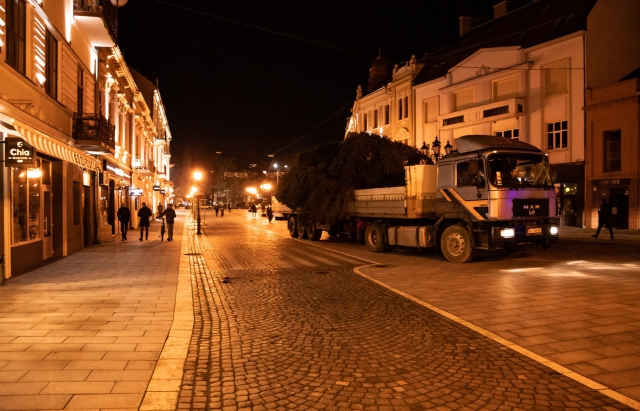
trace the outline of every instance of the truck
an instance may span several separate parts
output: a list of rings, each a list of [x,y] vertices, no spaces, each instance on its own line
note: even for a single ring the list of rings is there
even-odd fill
[[[274,219],[279,220],[287,220],[291,214],[292,210],[284,204],[278,201],[278,199],[274,196],[272,199],[271,207],[273,212]]]
[[[545,249],[558,241],[559,220],[557,216],[556,195],[547,156],[538,148],[522,141],[494,136],[467,135],[455,139],[456,149],[432,163],[405,166],[405,186],[355,189],[345,202],[340,218],[303,223],[295,211],[290,214],[287,223],[290,236],[318,241],[325,230],[332,236],[349,236],[365,244],[369,251],[376,253],[389,251],[397,246],[410,247],[422,249],[439,248],[448,261],[456,263],[470,262],[480,251],[500,251],[507,255],[524,245],[539,245]]]

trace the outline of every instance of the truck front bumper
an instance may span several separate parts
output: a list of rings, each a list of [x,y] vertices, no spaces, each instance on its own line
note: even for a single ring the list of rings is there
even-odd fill
[[[491,226],[490,231],[490,235],[486,244],[488,249],[497,249],[512,248],[521,245],[532,244],[549,245],[557,243],[559,236],[558,232],[559,228],[559,220],[555,219],[546,219],[548,220],[529,221],[519,224],[511,222],[503,224],[499,224]]]

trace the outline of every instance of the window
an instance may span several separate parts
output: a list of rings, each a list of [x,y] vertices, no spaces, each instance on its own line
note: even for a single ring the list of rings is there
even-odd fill
[[[403,118],[408,118],[408,97],[404,97],[403,100]]]
[[[403,101],[404,100],[400,99],[398,101],[398,120],[400,120],[404,117],[402,117],[403,113]]]
[[[428,123],[437,121],[438,111],[438,97],[428,99],[424,103],[424,113],[425,123]]]
[[[384,124],[387,125],[389,124],[390,118],[390,107],[389,105],[385,105],[384,112]]]
[[[559,122],[547,123],[547,149],[551,150],[554,149],[566,148],[568,141],[568,121],[557,121]]]
[[[77,76],[77,112],[80,114],[84,113],[84,73],[81,67],[78,65]]]
[[[545,91],[547,96],[555,94],[564,93],[568,91],[568,68],[567,63],[560,64],[548,67],[544,70],[545,80]]]
[[[41,171],[39,167],[34,168],[16,167],[12,167],[11,195],[12,199],[11,203],[12,207],[12,234],[13,244],[17,243],[35,240],[41,237],[40,208],[40,203]]]
[[[482,160],[478,159],[471,159],[473,160],[464,161],[457,163],[456,166],[457,186],[474,186],[476,181],[476,176],[485,176],[484,168],[484,164]]]
[[[8,0],[6,4],[7,30],[7,53],[6,62],[19,72],[25,75],[26,71],[26,4],[25,0]]]
[[[378,110],[376,109],[377,110],[373,110],[373,127],[376,128],[378,127]]]
[[[517,129],[505,130],[495,132],[495,135],[499,137],[510,138],[517,140],[519,140],[519,129],[515,128]]]
[[[604,147],[603,151],[604,159],[604,172],[621,171],[621,130],[615,130],[611,131],[605,131],[603,134],[603,141]]]
[[[369,130],[368,129],[368,118],[367,113],[364,113],[364,117],[363,122],[364,127],[363,131]]]
[[[474,107],[474,88],[467,88],[469,89],[462,90],[453,94],[454,111],[458,111]]]
[[[512,76],[507,78],[501,79],[494,81],[492,85],[493,87],[492,93],[493,95],[493,101],[499,101],[517,97],[518,87],[518,76]]]
[[[45,90],[47,94],[55,99],[57,96],[58,74],[58,43],[54,36],[48,31],[46,33],[46,47],[45,52],[46,54],[45,71],[46,80],[45,85]]]

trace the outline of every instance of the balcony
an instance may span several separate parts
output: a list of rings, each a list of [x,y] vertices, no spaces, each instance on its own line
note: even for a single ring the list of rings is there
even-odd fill
[[[133,167],[139,175],[148,176],[152,176],[155,172],[155,166],[152,160],[144,160],[137,156],[133,158],[132,163]]]
[[[112,47],[116,45],[118,36],[118,27],[117,6],[112,4],[118,0],[74,0],[74,19],[83,33],[87,35],[93,47]],[[127,2],[124,0],[118,1],[122,5]]]
[[[115,154],[115,127],[111,124],[101,114],[84,114],[74,113],[73,130],[73,136],[75,140],[75,146],[83,149],[92,154]]]

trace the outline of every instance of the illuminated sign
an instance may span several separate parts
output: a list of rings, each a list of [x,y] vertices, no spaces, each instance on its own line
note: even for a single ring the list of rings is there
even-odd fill
[[[5,140],[6,147],[5,148],[5,166],[20,165],[31,165],[35,164],[35,151],[31,145],[21,138],[17,137],[6,137]]]
[[[130,195],[133,196],[142,196],[143,192],[143,189],[141,188],[131,188],[130,191]]]
[[[160,194],[165,194],[165,190],[160,190]]]
[[[160,191],[160,186],[158,185],[154,185],[153,188],[154,191]]]

